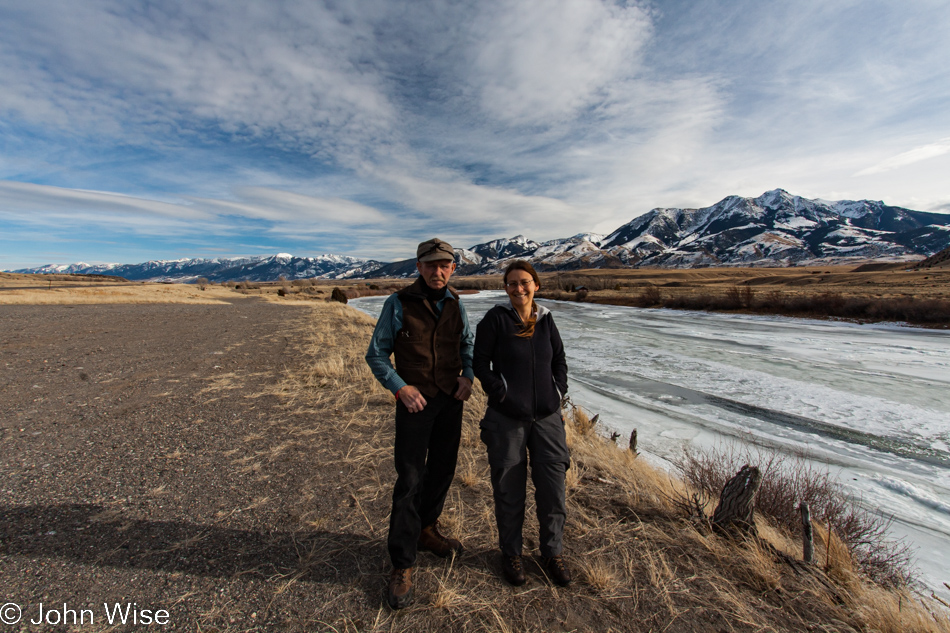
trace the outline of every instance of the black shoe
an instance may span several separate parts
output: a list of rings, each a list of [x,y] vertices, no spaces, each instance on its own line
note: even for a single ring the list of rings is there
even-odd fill
[[[567,567],[563,556],[558,555],[550,558],[543,558],[544,568],[547,574],[552,581],[559,586],[566,587],[571,583],[572,579],[571,573]]]
[[[411,579],[411,574],[412,568],[406,568],[402,569],[392,569],[388,587],[388,602],[390,607],[395,610],[405,608],[411,604],[413,597],[413,589]]]
[[[504,576],[508,583],[516,587],[523,586],[526,582],[526,578],[523,563],[522,556],[518,555],[512,556],[502,555],[502,568]]]
[[[418,551],[428,551],[444,558],[453,553],[460,555],[464,550],[460,541],[443,535],[438,531],[438,520],[435,523],[422,529],[417,545]]]

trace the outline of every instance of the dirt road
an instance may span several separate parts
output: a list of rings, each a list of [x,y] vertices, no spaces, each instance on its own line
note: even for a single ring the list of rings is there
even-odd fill
[[[289,450],[283,432],[295,422],[272,392],[286,363],[301,361],[296,349],[309,309],[240,297],[225,305],[108,305],[0,306],[0,601],[19,606],[23,624],[46,619],[41,628],[62,619],[82,618],[89,631],[109,627],[103,603],[133,603],[143,619],[168,611],[166,630],[279,628],[319,630],[310,615],[326,606],[322,587],[363,585],[352,554],[383,560],[382,544],[346,530],[311,530],[300,539],[299,503],[303,481],[312,483],[318,438]],[[309,490],[310,512],[319,510],[330,525],[344,518],[345,494],[336,481],[325,480],[325,489]],[[378,603],[381,581],[372,575],[366,582],[368,602]],[[323,553],[333,564],[307,565],[315,550]]]

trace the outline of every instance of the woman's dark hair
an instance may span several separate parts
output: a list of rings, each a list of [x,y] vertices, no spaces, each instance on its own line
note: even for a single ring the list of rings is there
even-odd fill
[[[516,270],[521,270],[528,273],[536,284],[540,289],[540,279],[538,274],[532,265],[525,260],[515,260],[510,263],[505,270],[503,278],[503,282],[507,285],[507,280],[510,273]],[[538,311],[536,303],[532,300],[531,310],[529,318],[524,324],[522,330],[517,336],[522,337],[529,338],[533,335],[537,319],[537,313]]]
[[[538,274],[531,264],[525,260],[513,260],[507,267],[504,273],[503,282],[507,284],[508,275],[515,270],[521,270],[529,273],[540,289],[540,279]]]

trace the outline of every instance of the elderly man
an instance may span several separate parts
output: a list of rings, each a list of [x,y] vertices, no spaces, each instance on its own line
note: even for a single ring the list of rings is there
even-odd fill
[[[473,338],[464,306],[447,282],[456,268],[454,249],[444,241],[434,238],[417,245],[417,267],[420,276],[410,286],[388,297],[384,304],[365,358],[378,380],[396,396],[394,458],[397,478],[394,486],[388,545],[393,568],[389,581],[388,602],[393,609],[409,606],[413,596],[411,573],[418,551],[429,551],[442,557],[463,552],[462,543],[439,533],[438,522],[455,471],[460,440],[463,402],[470,397],[474,375],[472,370]],[[395,369],[390,362],[391,353],[395,359]]]

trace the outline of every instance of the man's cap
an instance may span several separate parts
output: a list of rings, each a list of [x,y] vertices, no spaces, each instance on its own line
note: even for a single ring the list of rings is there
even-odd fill
[[[441,260],[455,260],[455,252],[450,244],[438,238],[433,238],[419,244],[417,248],[417,261],[421,262],[425,262]]]

